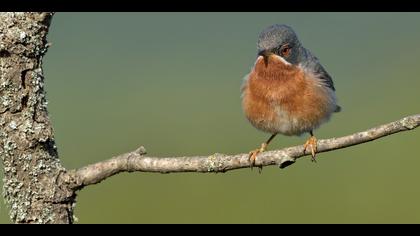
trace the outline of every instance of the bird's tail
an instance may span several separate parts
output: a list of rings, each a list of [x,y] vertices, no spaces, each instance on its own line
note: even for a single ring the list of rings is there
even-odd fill
[[[339,112],[343,109],[341,107],[337,105],[335,111],[333,112]]]

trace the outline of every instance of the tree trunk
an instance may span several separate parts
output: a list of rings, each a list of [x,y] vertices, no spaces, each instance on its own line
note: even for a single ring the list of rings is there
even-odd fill
[[[48,117],[46,95],[44,88],[44,79],[42,65],[42,57],[47,52],[48,44],[46,38],[53,13],[4,13],[0,14],[0,71],[1,75],[0,82],[0,153],[4,169],[4,176],[3,195],[10,207],[10,218],[17,223],[73,223],[73,205],[75,198],[75,191],[69,188],[63,177],[66,172],[59,161],[54,139],[51,123]]]

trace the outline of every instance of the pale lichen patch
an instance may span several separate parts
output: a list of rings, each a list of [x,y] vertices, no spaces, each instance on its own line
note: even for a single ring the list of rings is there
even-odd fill
[[[417,127],[418,126],[417,122],[413,119],[409,117],[405,118],[401,121],[401,123],[405,128],[409,129],[413,129]]]
[[[205,163],[206,168],[208,172],[217,172],[222,171],[224,164],[222,160],[219,156],[221,154],[216,153],[212,155],[211,155],[208,157],[206,162]]]
[[[14,130],[17,128],[17,125],[15,121],[11,121],[9,124],[9,127]]]

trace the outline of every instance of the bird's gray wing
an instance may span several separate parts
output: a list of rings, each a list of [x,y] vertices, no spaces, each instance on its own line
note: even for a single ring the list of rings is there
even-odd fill
[[[321,64],[316,56],[312,54],[309,50],[305,49],[305,60],[303,60],[303,66],[308,69],[309,69],[316,74],[319,79],[329,88],[335,91],[335,89],[333,81],[331,77]],[[338,105],[336,105],[336,108],[334,112],[340,112],[342,108]]]
[[[318,64],[315,68],[315,73],[317,73],[318,74],[320,79],[324,82],[326,86],[330,88],[334,91],[335,91],[335,89],[332,78],[331,77],[327,72],[322,66],[322,65],[318,63]]]
[[[304,66],[309,69],[313,71],[325,85],[335,91],[335,89],[333,81],[331,77],[321,64],[318,58],[314,55],[307,49],[305,49],[305,54]]]

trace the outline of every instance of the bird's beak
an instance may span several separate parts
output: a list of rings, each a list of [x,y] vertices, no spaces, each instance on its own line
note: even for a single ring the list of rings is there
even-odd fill
[[[273,53],[267,50],[262,50],[258,52],[258,56],[263,56],[264,61],[266,68],[268,65],[269,56]]]

